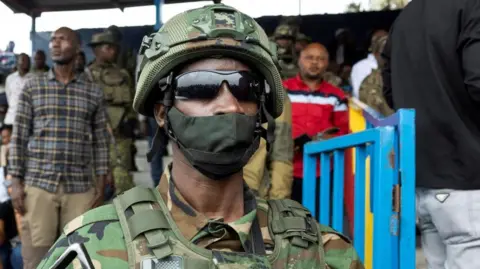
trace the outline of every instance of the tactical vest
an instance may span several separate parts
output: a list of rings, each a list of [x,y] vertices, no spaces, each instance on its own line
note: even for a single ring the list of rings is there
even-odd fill
[[[126,115],[128,106],[131,106],[133,102],[129,75],[127,71],[112,65],[108,67],[99,67],[95,66],[90,69],[95,83],[97,83],[103,87],[105,100],[107,104],[107,112],[112,129],[116,130],[119,126]]]
[[[248,253],[213,251],[197,246],[189,241],[183,236],[170,214],[159,192],[154,189],[135,187],[118,196],[113,201],[124,234],[128,255],[129,268],[151,269],[155,268],[182,269],[245,269],[249,268],[264,269],[272,268],[277,259],[286,265],[281,268],[287,268],[288,261],[284,255],[306,250],[320,254],[313,267],[308,268],[325,268],[325,259],[321,233],[325,227],[318,226],[312,218],[309,212],[298,203],[290,200],[280,200],[268,201],[268,205],[262,200],[268,210],[268,219],[270,236],[275,243],[273,251],[268,255],[257,255]],[[258,209],[262,210],[259,205]]]

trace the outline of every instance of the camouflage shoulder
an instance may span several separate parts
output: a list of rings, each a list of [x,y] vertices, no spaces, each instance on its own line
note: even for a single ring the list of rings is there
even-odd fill
[[[83,244],[95,268],[128,268],[128,253],[122,229],[118,220],[118,216],[113,205],[107,205],[89,211],[73,220],[65,227],[61,236],[49,250],[37,268],[49,268],[54,264],[70,245],[76,243]],[[67,268],[82,268],[78,260],[74,260],[72,265]]]
[[[330,227],[323,225],[319,224],[319,229],[321,233],[322,240],[325,254],[325,259],[328,266],[333,269],[365,269],[357,253],[352,244],[351,240],[346,236],[336,231]]]
[[[109,205],[105,205],[94,209],[87,212],[77,217],[68,223],[63,229],[63,234],[68,235],[81,228],[87,225],[92,224],[96,222],[109,221],[119,221],[118,215],[114,206],[110,204]]]

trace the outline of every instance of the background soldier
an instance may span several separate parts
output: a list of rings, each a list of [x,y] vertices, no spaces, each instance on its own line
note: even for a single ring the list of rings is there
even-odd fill
[[[360,100],[384,116],[388,116],[394,113],[394,110],[391,109],[387,103],[383,95],[383,84],[381,72],[381,68],[383,68],[384,62],[381,56],[387,40],[388,36],[377,36],[372,39],[372,52],[377,60],[379,68],[373,69],[371,74],[367,76],[361,84],[360,88],[359,93]]]
[[[275,29],[274,36],[275,41],[277,45],[278,63],[280,67],[280,71],[283,79],[287,79],[295,76],[298,74],[297,59],[295,52],[295,46],[296,31],[295,33],[296,28],[291,25],[285,24],[281,24]]]
[[[117,45],[118,43],[118,48],[117,52],[115,56],[115,62],[117,66],[123,69],[127,70],[131,78],[135,78],[136,60],[136,54],[134,50],[130,48],[123,45],[123,36],[119,28],[115,25],[112,25],[107,28],[106,32],[110,33],[114,38]],[[137,149],[133,140],[132,144],[131,157],[132,164],[130,166],[131,171],[138,171],[135,161],[135,157]],[[132,96],[136,95],[135,94],[135,86],[131,87]],[[139,123],[138,120],[135,124],[135,128],[139,128]],[[134,133],[139,133],[139,130],[134,129]],[[132,138],[135,139],[135,137]]]
[[[107,106],[107,112],[112,133],[115,139],[115,144],[111,144],[110,151],[112,169],[116,192],[118,194],[133,187],[134,185],[132,176],[130,172],[132,163],[132,156],[131,152],[134,134],[133,132],[136,119],[136,115],[132,108],[132,81],[127,71],[117,66],[114,62],[118,48],[118,44],[112,34],[108,32],[93,35],[90,45],[94,51],[95,59],[89,67],[89,69],[94,81],[103,87]]]

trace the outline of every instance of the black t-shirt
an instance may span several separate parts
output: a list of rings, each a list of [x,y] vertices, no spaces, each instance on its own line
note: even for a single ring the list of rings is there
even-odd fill
[[[0,204],[0,220],[3,220],[4,224],[6,240],[8,241],[12,239],[18,235],[18,232],[15,217],[14,210],[11,202],[10,200]]]
[[[437,189],[480,189],[479,165],[480,161],[480,0],[413,0],[400,14],[392,27],[391,32],[383,53],[387,63],[383,69],[385,98],[395,109],[412,108],[416,110],[416,181],[418,187]]]

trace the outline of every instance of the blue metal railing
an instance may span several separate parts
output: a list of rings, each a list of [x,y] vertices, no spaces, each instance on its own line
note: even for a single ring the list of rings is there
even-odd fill
[[[354,245],[360,257],[364,262],[365,246],[365,240],[373,240],[373,246],[372,269],[410,269],[415,268],[415,256],[416,252],[415,235],[415,111],[402,109],[390,117],[382,118],[370,108],[357,100],[353,100],[362,110],[367,123],[367,130],[319,142],[311,142],[305,145],[304,152],[303,204],[315,214],[317,207],[321,208],[317,217],[320,223],[331,226],[338,231],[343,232],[344,212],[344,160],[345,150],[349,148],[355,148],[354,207]],[[373,215],[373,238],[365,239],[365,193],[366,159],[370,155],[370,202]],[[320,167],[330,167],[333,154],[333,177],[330,176],[330,169],[321,169],[319,189],[317,191],[317,162],[320,158]],[[318,206],[315,198],[318,194],[320,197]]]

